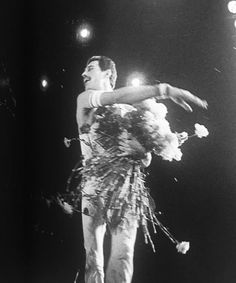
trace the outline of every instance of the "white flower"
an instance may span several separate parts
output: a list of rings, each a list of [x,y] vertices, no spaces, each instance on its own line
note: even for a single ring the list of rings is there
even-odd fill
[[[63,208],[66,213],[71,214],[73,213],[73,209],[72,206],[65,202],[64,201],[64,205]]]
[[[178,146],[179,146],[177,135],[173,133],[169,133],[169,134],[165,136],[165,138],[162,142],[162,148],[159,154],[163,159],[164,160],[172,161],[173,159],[177,161],[180,161],[182,157],[182,153]]]
[[[159,155],[163,158],[163,160],[171,161],[176,160],[176,161],[180,161],[182,157],[182,153],[180,149],[179,148],[175,148],[167,147],[165,149],[161,151]]]
[[[174,160],[179,161],[181,160],[183,154],[182,153],[180,149],[178,148],[176,148],[175,151]]]
[[[61,206],[65,213],[70,214],[74,213],[73,212],[73,209],[71,205],[70,205],[66,202],[62,201],[61,199],[57,198],[58,202],[59,205]]]
[[[182,145],[187,139],[188,141],[188,133],[187,132],[184,132],[180,133],[176,133],[177,137],[178,137],[179,145]]]
[[[178,137],[180,137],[180,138],[185,140],[188,139],[188,133],[186,132],[181,132],[183,133],[178,133]]]
[[[69,148],[71,144],[71,140],[66,138],[65,136],[64,138],[64,143],[67,148]]]
[[[186,254],[186,253],[189,249],[190,247],[190,243],[188,242],[184,242],[186,241],[179,243],[176,245],[176,248],[179,253]]]
[[[204,125],[201,125],[197,123],[193,126],[195,126],[195,134],[198,135],[196,136],[200,138],[208,136],[209,133],[207,129]]]
[[[152,106],[151,110],[155,115],[158,118],[164,119],[166,116],[168,112],[167,107],[162,103],[156,103]]]
[[[169,123],[166,119],[157,119],[156,121],[156,125],[158,125],[159,129],[158,128],[158,133],[159,135],[164,137],[165,136],[171,134],[172,134]]]
[[[151,98],[152,99],[147,99],[139,103],[133,105],[139,108],[147,110],[152,113],[152,114],[156,116],[156,118],[164,119],[166,116],[168,112],[167,107],[162,103],[156,103],[155,99]]]
[[[150,111],[145,111],[144,116],[146,120],[147,120],[149,124],[155,124],[156,121],[155,118],[154,114]]]

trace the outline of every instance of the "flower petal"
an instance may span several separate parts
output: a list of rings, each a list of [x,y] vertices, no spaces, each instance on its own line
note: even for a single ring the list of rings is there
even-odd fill
[[[187,254],[185,253],[189,250],[190,246],[190,243],[185,241],[182,242],[177,244],[176,247],[178,252],[183,254]]]

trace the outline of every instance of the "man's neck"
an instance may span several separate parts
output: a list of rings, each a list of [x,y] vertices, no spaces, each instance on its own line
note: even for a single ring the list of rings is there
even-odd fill
[[[113,91],[112,86],[111,88],[110,82],[105,81],[103,85],[103,89],[101,89],[107,92]]]

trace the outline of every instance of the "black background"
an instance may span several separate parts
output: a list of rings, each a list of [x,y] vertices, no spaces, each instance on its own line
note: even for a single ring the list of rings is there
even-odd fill
[[[87,59],[93,55],[107,55],[117,63],[118,76],[117,87],[125,86],[128,75],[134,71],[142,71],[151,83],[157,80],[187,89],[208,101],[209,107],[207,111],[195,107],[191,115],[169,101],[164,102],[169,109],[168,118],[173,130],[193,132],[195,123],[205,124],[211,134],[205,139],[194,138],[182,146],[183,156],[181,162],[167,162],[154,157],[147,181],[161,214],[160,219],[179,240],[191,241],[191,248],[187,255],[178,255],[173,244],[159,231],[153,237],[157,250],[156,254],[144,243],[142,233],[138,234],[135,253],[133,283],[152,282],[210,283],[235,282],[236,240],[235,176],[236,162],[236,99],[235,95],[236,79],[236,31],[233,25],[233,19],[227,9],[227,1],[180,0],[172,1],[143,0],[97,1],[42,1],[27,3],[6,2],[1,9],[1,62],[7,69],[0,74],[9,76],[11,90],[1,88],[1,97],[15,98],[17,102],[16,118],[5,106],[0,106],[2,136],[1,141],[1,253],[2,263],[1,282],[66,283],[73,282],[79,269],[78,282],[83,282],[84,258],[80,215],[68,216],[55,205],[48,206],[46,200],[65,189],[67,179],[80,154],[79,145],[75,143],[68,150],[63,143],[63,138],[77,136],[77,128],[75,119],[76,97],[83,89],[81,75]],[[81,44],[76,39],[75,33],[78,25],[87,20],[94,28],[93,39],[87,44]],[[48,76],[50,86],[45,92],[40,87],[40,80],[43,75]]]

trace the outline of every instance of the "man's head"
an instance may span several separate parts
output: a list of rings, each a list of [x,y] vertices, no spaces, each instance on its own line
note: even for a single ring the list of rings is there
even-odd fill
[[[92,56],[87,62],[86,68],[85,69],[82,75],[83,77],[85,88],[87,90],[91,89],[100,90],[106,90],[110,88],[114,89],[116,83],[117,75],[115,63],[109,58],[104,56]]]

